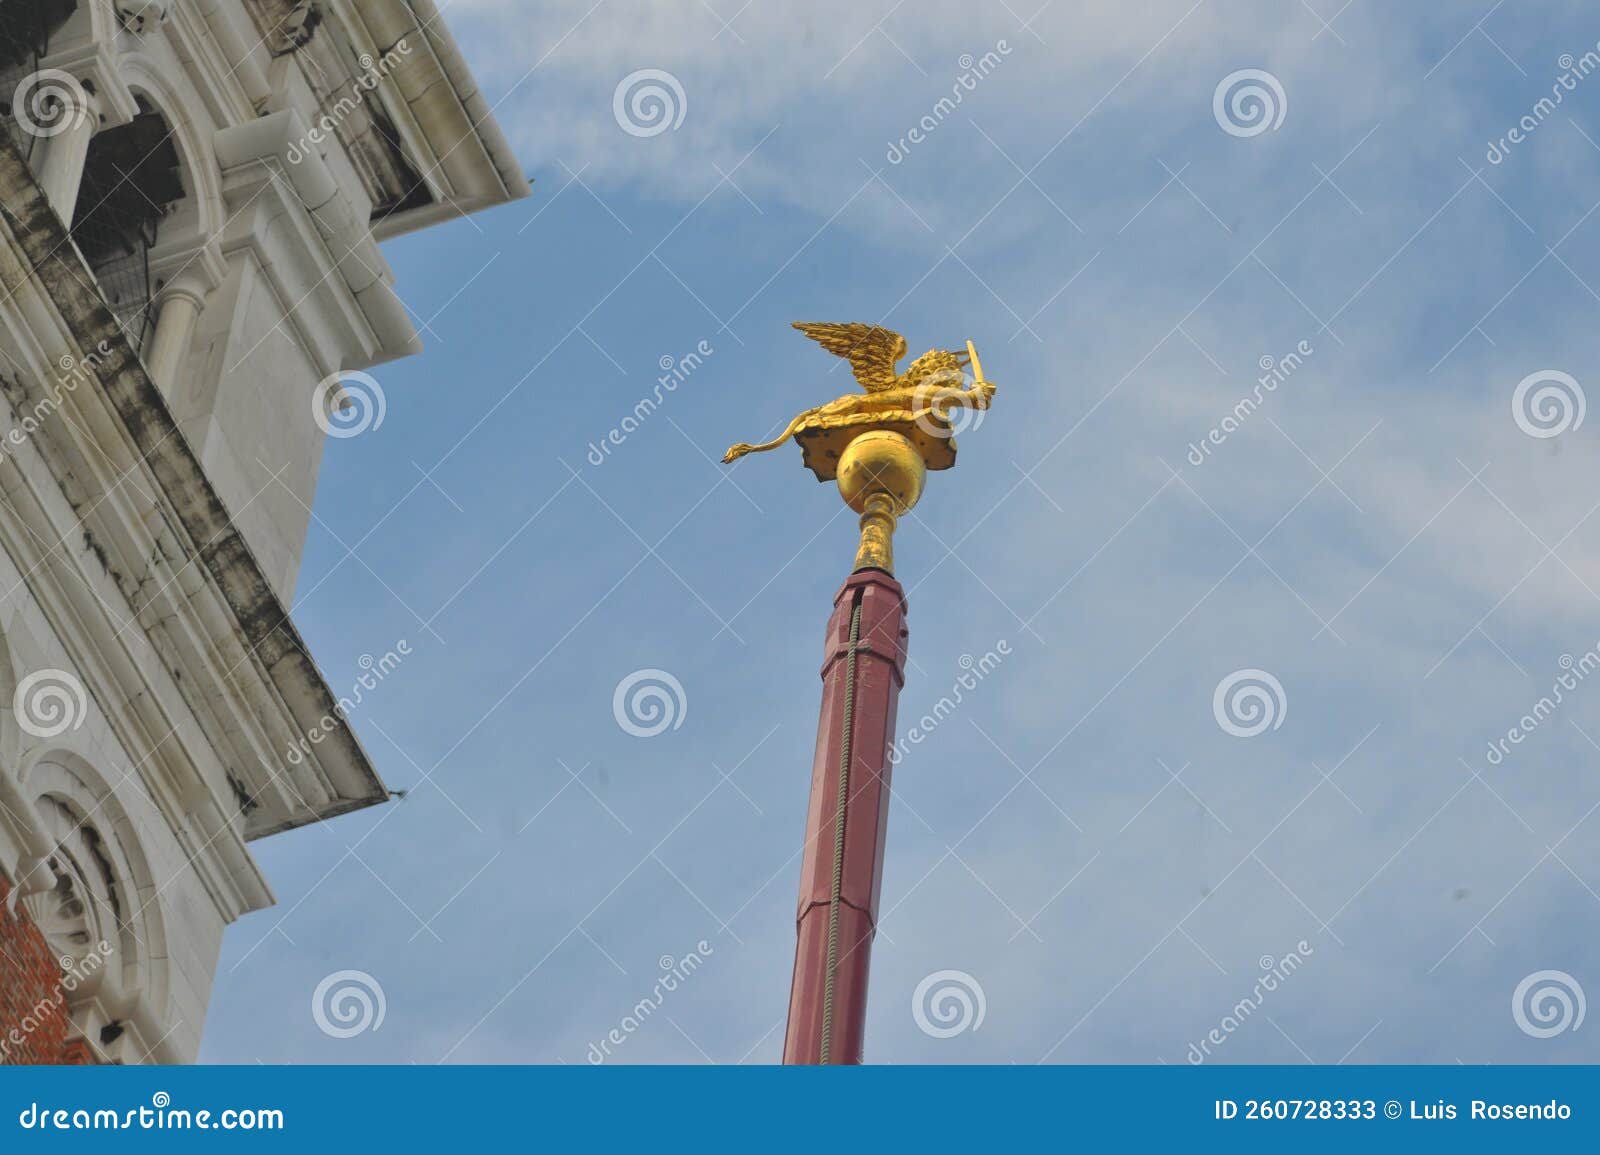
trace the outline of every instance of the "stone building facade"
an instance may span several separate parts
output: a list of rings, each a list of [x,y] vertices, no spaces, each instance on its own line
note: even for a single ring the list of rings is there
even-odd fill
[[[8,0],[0,9],[0,97],[9,130],[0,134],[0,1063],[186,1062],[196,1056],[224,929],[274,898],[249,849],[252,840],[384,801],[389,796],[288,617],[325,438],[377,420],[382,388],[363,370],[420,350],[417,331],[378,246],[384,239],[526,195],[528,187],[431,0]]]

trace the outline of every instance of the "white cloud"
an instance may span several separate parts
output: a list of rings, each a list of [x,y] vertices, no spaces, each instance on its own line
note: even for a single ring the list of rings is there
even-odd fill
[[[1593,898],[1551,861],[1508,890],[1594,801],[1593,753],[1569,724],[1600,718],[1600,685],[1522,750],[1517,770],[1485,775],[1518,818],[1464,768],[1548,686],[1561,652],[1580,653],[1600,636],[1599,515],[1532,574],[1544,549],[1470,472],[1552,545],[1597,501],[1590,427],[1549,442],[1526,437],[1510,418],[1510,391],[1529,371],[1561,367],[1595,388],[1595,215],[1531,276],[1528,269],[1592,206],[1600,157],[1570,124],[1550,124],[1512,161],[1469,183],[1469,168],[1550,67],[1558,8],[1510,14],[1469,35],[1481,12],[1348,5],[1329,32],[1297,4],[1045,5],[1030,35],[1009,5],[711,2],[730,31],[701,3],[558,3],[458,0],[447,13],[539,185],[530,245],[603,216],[567,180],[562,163],[630,218],[658,209],[670,228],[776,126],[734,177],[765,217],[726,188],[674,237],[707,264],[684,279],[724,315],[766,282],[753,313],[797,300],[866,300],[917,345],[975,335],[1003,392],[955,477],[937,477],[901,537],[913,603],[914,668],[902,704],[907,717],[941,694],[958,657],[1009,637],[1016,656],[897,773],[884,936],[874,963],[873,1056],[1033,1060],[1070,1032],[1054,1059],[1174,1060],[1248,990],[1259,956],[1311,939],[1316,956],[1268,1013],[1319,1061],[1334,1061],[1384,1019],[1355,1059],[1529,1058],[1504,1009],[1511,987],[1529,970],[1592,957]],[[718,939],[716,984],[692,991],[677,1022],[718,1060],[738,1059],[781,1015],[790,953],[791,852],[812,722],[813,642],[793,607],[826,583],[842,520],[769,589],[763,582],[833,511],[753,469],[733,475],[765,507],[759,516],[725,491],[678,529],[671,485],[701,466],[666,428],[663,474],[621,462],[599,483],[630,519],[635,495],[675,536],[663,547],[716,608],[739,609],[748,646],[703,638],[704,618],[673,579],[642,569],[585,632],[498,717],[507,765],[521,759],[527,736],[602,760],[610,737],[574,722],[608,710],[614,652],[645,643],[695,665],[696,717],[718,720],[606,797],[638,828],[638,849],[577,788],[516,852],[514,920],[483,899],[514,966],[492,957],[442,999],[457,1038],[596,901],[587,931],[624,959],[624,977],[574,934],[457,1057],[574,1058],[638,993],[633,977],[707,911],[648,864],[607,897],[663,825],[708,788],[706,754],[736,760],[776,718],[790,727],[741,774],[763,817],[726,789],[663,854],[746,942]],[[844,380],[777,324],[763,334],[739,320],[748,348],[725,347],[673,417],[707,442]],[[991,1014],[982,1032],[940,1048],[914,1029],[905,1003],[922,975],[949,965],[981,977]],[[1209,708],[1218,678],[1248,665],[1272,670],[1290,700],[1284,729],[1248,742],[1221,733]],[[1227,136],[1210,119],[1216,80],[1244,66],[1272,69],[1290,99],[1283,128],[1250,141]],[[645,314],[706,316],[664,276],[661,292],[628,282],[583,333],[630,365],[654,362],[635,332]],[[616,81],[650,66],[674,73],[689,101],[681,129],[640,139],[611,118]],[[1262,354],[1281,355],[1305,337],[1316,352],[1201,468],[1183,455],[1249,388]],[[1013,51],[901,165],[887,165],[884,149],[950,90],[962,52],[981,53],[1004,37]],[[553,336],[590,306],[565,271],[528,259]],[[615,423],[616,395],[599,386],[563,395],[557,420],[596,430]],[[1275,1030],[1260,1022],[1228,1043],[1222,1061],[1300,1058]],[[575,556],[537,562],[529,579],[578,597],[593,576]],[[588,385],[615,371],[576,338],[551,362]],[[639,544],[586,506],[580,528],[628,565]],[[643,228],[607,256],[600,294],[658,238]],[[537,429],[532,457],[568,455],[559,430]],[[1572,867],[1599,885],[1589,840],[1573,837]],[[634,1053],[689,1058],[666,1030]],[[551,769],[530,795],[530,812],[566,781]],[[1083,827],[1075,831],[1019,774],[1026,772]],[[1177,768],[1229,831],[1164,774]],[[1037,922],[1042,945],[1021,934],[1005,903]],[[984,817],[960,852],[976,874],[942,855]],[[528,888],[553,863],[578,877]],[[866,189],[867,161],[895,189]]]
[[[487,87],[503,100],[498,111],[517,145],[553,184],[563,178],[556,161],[584,171],[591,184],[624,183],[692,204],[763,140],[733,178],[759,202],[791,203],[829,216],[868,175],[861,162],[888,171],[905,200],[943,229],[968,221],[1016,178],[1014,169],[964,123],[969,113],[1026,168],[1077,124],[1137,105],[1140,118],[1118,124],[1139,138],[1164,132],[1152,113],[1183,103],[1209,111],[1212,81],[1239,66],[1270,66],[1290,77],[1316,65],[1310,17],[1261,4],[1252,19],[1189,0],[1130,6],[1043,5],[1029,24],[1016,7],[943,0],[915,5],[834,0],[804,5],[676,2],[567,0],[542,6],[536,22],[513,0],[457,0],[449,15]],[[644,141],[621,132],[612,118],[612,91],[623,77],[641,68],[666,69],[680,80],[689,104],[682,128]],[[965,57],[979,58],[993,52],[1001,63],[966,94],[962,114],[933,133],[962,141],[897,168],[886,164],[886,152],[956,88]],[[1394,46],[1383,45],[1369,62],[1367,90],[1342,94],[1352,120],[1370,111]],[[880,205],[873,219],[877,227],[914,227],[893,201]],[[1198,87],[1170,85],[1172,66],[1178,63]]]

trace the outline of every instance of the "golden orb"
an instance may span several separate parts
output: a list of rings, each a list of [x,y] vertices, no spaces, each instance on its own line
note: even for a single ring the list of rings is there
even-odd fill
[[[915,506],[924,488],[926,468],[923,458],[907,437],[895,431],[879,429],[862,433],[851,441],[840,458],[837,473],[837,483],[843,500],[855,513],[865,512],[869,498],[882,493],[893,500],[897,518]]]
[[[874,429],[855,437],[840,456],[837,471],[837,485],[846,504],[860,515],[861,536],[854,570],[874,569],[893,574],[892,537],[898,518],[915,506],[923,490],[927,464],[908,437],[892,430]]]

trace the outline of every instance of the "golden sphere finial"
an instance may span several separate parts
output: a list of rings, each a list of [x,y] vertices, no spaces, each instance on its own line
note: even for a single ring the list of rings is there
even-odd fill
[[[876,568],[893,573],[892,535],[898,519],[916,505],[922,493],[926,474],[925,460],[905,435],[891,430],[877,429],[862,433],[851,441],[838,461],[837,482],[843,500],[853,510],[861,514],[861,540],[854,569]]]
[[[837,483],[843,499],[850,508],[859,513],[865,511],[868,497],[875,493],[884,493],[894,499],[897,517],[915,506],[923,490],[926,473],[925,463],[908,438],[898,432],[880,429],[862,433],[849,443],[839,461]]]
[[[904,337],[879,325],[794,322],[794,326],[828,351],[848,360],[864,394],[848,394],[800,413],[776,436],[759,444],[739,443],[730,446],[722,461],[727,465],[749,454],[775,450],[792,437],[801,448],[803,464],[821,481],[836,480],[845,503],[861,515],[861,542],[855,566],[892,572],[891,536],[898,519],[918,503],[928,470],[951,469],[957,458],[951,416],[958,409],[980,414],[991,406],[996,386],[985,379],[974,343],[967,341],[966,355],[935,349],[916,359],[904,374],[895,368],[908,352]],[[962,384],[962,367],[970,368],[971,384]]]

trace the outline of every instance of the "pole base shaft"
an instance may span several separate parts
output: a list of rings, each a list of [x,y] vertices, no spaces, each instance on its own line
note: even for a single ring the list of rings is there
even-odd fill
[[[822,672],[823,694],[814,763],[797,911],[798,941],[783,1062],[794,1064],[861,1062],[870,956],[879,903],[890,796],[891,752],[908,639],[903,588],[887,573],[873,567],[851,575],[840,589],[829,624]],[[841,751],[848,736],[850,752],[845,807],[838,806]],[[836,927],[831,1005],[827,1005],[829,923]],[[852,693],[847,694],[851,623],[858,611]],[[838,870],[837,911],[834,906],[837,835],[842,820],[843,838]],[[829,1054],[821,1054],[825,1019],[828,1023]]]

